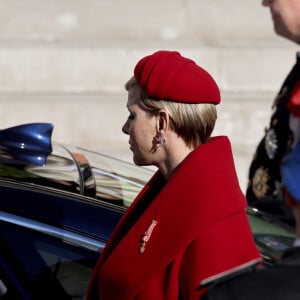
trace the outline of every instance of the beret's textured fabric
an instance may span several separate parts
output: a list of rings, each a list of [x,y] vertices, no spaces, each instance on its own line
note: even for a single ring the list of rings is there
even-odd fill
[[[192,60],[184,57],[179,52],[171,51],[161,50],[143,58],[136,64],[134,71],[134,75],[138,82],[150,97],[154,98],[186,103],[211,103],[216,104],[220,103],[220,91],[215,81],[209,73],[199,66]]]

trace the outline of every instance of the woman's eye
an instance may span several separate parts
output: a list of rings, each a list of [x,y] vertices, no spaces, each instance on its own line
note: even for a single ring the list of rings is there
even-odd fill
[[[128,117],[129,120],[133,120],[134,119],[134,115],[132,114],[131,113]]]

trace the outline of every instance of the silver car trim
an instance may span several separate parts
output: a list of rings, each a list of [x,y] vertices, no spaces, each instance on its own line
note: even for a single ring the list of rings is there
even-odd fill
[[[58,238],[64,242],[89,250],[99,253],[101,253],[105,246],[105,243],[88,237],[83,236],[65,229],[58,228],[47,224],[32,220],[12,214],[4,212],[0,212],[0,221],[2,221],[29,229]]]

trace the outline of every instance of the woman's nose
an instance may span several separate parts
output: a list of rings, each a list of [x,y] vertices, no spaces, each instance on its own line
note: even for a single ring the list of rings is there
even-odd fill
[[[128,134],[128,121],[126,121],[123,126],[122,128],[122,132],[125,134]]]

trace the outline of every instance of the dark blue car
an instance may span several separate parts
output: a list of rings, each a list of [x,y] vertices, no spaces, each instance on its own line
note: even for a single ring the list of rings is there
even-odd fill
[[[53,299],[84,299],[86,289],[93,268],[112,231],[124,212],[148,179],[152,176],[153,172],[102,154],[79,148],[51,142],[52,124],[28,124],[0,131],[0,299],[37,299],[42,300]],[[293,230],[283,226],[256,210],[249,208],[248,213],[256,242],[266,262],[270,263],[279,258],[281,254],[292,242],[294,238]]]

